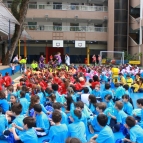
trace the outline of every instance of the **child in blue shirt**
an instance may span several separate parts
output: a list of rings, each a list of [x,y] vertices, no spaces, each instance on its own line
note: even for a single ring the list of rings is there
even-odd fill
[[[139,143],[143,143],[143,129],[138,125],[137,125],[135,120],[132,116],[128,116],[126,119],[126,124],[125,125],[126,127],[129,131],[129,136],[127,136],[122,140],[125,142],[129,142],[136,143],[134,142]]]
[[[107,94],[112,96],[113,98],[113,93],[110,89],[111,87],[109,83],[106,83],[105,85],[105,89],[102,93],[101,96],[103,101],[104,99],[104,98]]]
[[[132,115],[133,108],[130,102],[129,103],[130,98],[129,100],[130,97],[129,96],[125,94],[125,95],[122,96],[123,106],[123,110],[126,114],[131,115]]]
[[[92,93],[96,98],[97,100],[101,101],[101,94],[100,89],[100,85],[97,84],[95,87],[95,88],[92,92]]]
[[[9,109],[9,105],[6,99],[6,96],[4,92],[2,91],[0,91],[0,106],[2,109],[2,113],[5,114],[7,110],[8,112]]]
[[[114,115],[113,115],[109,113],[108,116],[109,116],[116,121],[112,124],[110,122],[110,126],[113,130],[113,132],[117,132],[120,131],[121,127],[125,124],[125,120],[127,116],[127,115],[123,110],[123,103],[120,101],[116,101],[115,105],[114,109],[115,107],[115,111]]]
[[[68,121],[68,116],[65,114],[66,113],[61,110],[62,106],[59,102],[57,102],[53,104],[53,106],[54,110],[58,110],[61,114],[62,115],[61,124],[65,124],[68,125],[69,124]]]
[[[26,114],[28,110],[29,104],[28,100],[25,98],[25,92],[23,91],[20,92],[20,96],[21,98],[19,100],[22,106],[22,114]]]
[[[114,101],[116,101],[120,100],[125,93],[125,90],[122,86],[121,87],[119,83],[115,83],[115,86],[116,90],[115,88],[114,98],[115,96]]]
[[[114,106],[112,99],[112,95],[107,94],[107,96],[106,94],[104,98],[107,108],[113,108]]]
[[[47,135],[49,130],[50,125],[49,122],[47,115],[43,112],[42,113],[42,108],[40,104],[35,104],[34,107],[35,115],[34,116],[36,120],[36,129],[35,127],[38,138],[39,137]]]
[[[62,118],[61,114],[58,110],[54,110],[52,114],[52,120],[54,123],[53,127],[52,125],[49,131],[48,137],[49,143],[64,143],[66,139],[68,136],[68,129],[66,124],[62,124],[60,123]]]
[[[8,126],[8,122],[5,115],[2,114],[2,108],[0,108],[0,140],[1,140],[5,139],[3,133],[3,132]]]
[[[95,96],[93,95],[89,95],[88,99],[89,101],[89,106],[88,106],[92,113],[95,114],[96,114],[96,107],[97,101]]]
[[[21,127],[16,126],[18,125],[13,124],[13,126],[11,130],[11,131],[13,134],[15,140],[18,141],[20,140],[21,141],[24,143],[38,143],[38,139],[36,134],[34,128],[31,128],[35,126],[35,122],[34,118],[30,117],[27,117],[23,119],[23,128]],[[17,134],[15,128],[15,127],[22,131],[22,134],[18,135]]]
[[[114,135],[111,128],[108,126],[107,127],[108,117],[107,116],[103,114],[99,114],[97,117],[97,121],[100,127],[101,127],[101,132],[100,130],[99,135],[94,135],[90,140],[90,142],[99,143],[114,143],[115,142],[114,139]]]
[[[101,125],[100,127],[97,121],[97,115],[96,115],[91,119],[89,120],[88,124],[90,133],[92,133],[92,134],[96,131],[97,132],[101,131]],[[99,102],[101,103],[97,103],[96,108],[97,113],[100,114],[104,114],[104,112],[106,108],[106,104],[103,102]]]
[[[42,93],[41,88],[42,87],[38,86],[36,88],[37,92],[36,90],[38,97],[39,95],[40,100],[40,104],[43,104],[44,106],[45,102],[45,98],[43,92]]]
[[[141,108],[141,119],[139,123],[138,123],[143,129],[143,99],[141,98],[137,100],[137,104],[138,108]]]
[[[68,136],[74,138],[76,138],[81,139],[79,140],[83,143],[87,142],[86,138],[85,137],[86,128],[83,122],[80,121],[80,120],[82,116],[82,112],[79,110],[75,109],[72,114],[71,117],[70,117],[73,122],[74,123],[69,124],[68,127]]]

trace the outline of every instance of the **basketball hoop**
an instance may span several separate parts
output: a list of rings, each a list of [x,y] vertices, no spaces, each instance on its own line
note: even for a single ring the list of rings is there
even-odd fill
[[[60,43],[56,43],[56,47],[59,48],[60,47]]]
[[[78,43],[78,46],[81,47],[82,47],[82,43]]]

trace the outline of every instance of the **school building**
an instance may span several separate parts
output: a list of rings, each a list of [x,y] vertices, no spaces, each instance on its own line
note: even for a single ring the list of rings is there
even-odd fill
[[[63,55],[67,52],[71,58],[71,62],[76,63],[83,63],[85,58],[90,59],[90,61],[93,54],[97,55],[100,54],[100,51],[125,51],[133,55],[136,53],[138,54],[143,52],[142,36],[143,16],[143,0],[55,0],[30,0],[27,14],[25,22],[25,29],[28,33],[31,36],[32,40],[27,40],[26,43],[22,39],[21,42],[20,55],[28,54],[27,55],[30,62],[34,59],[39,59],[40,54],[46,55],[47,62],[50,55],[55,53],[59,51]],[[12,0],[3,0],[4,4],[10,9]],[[18,46],[17,48],[14,54],[18,53]]]

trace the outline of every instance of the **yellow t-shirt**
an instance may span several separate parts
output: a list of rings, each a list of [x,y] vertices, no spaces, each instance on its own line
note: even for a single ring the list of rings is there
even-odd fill
[[[121,84],[125,85],[126,83],[126,81],[124,77],[121,77]]]
[[[127,79],[126,78],[126,82],[129,86],[130,88],[132,83],[133,83],[133,79],[131,78]]]
[[[134,92],[138,92],[139,88],[139,85],[136,83],[131,86],[134,87]]]

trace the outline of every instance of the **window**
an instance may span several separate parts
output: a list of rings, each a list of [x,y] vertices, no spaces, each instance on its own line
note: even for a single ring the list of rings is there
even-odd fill
[[[53,9],[62,9],[62,3],[59,3],[53,2]]]
[[[37,2],[29,2],[29,9],[37,9]]]
[[[56,31],[62,31],[62,23],[53,22],[53,30]]]
[[[37,22],[28,22],[29,30],[37,30]]]
[[[80,31],[79,28],[79,23],[70,23],[70,31]]]

